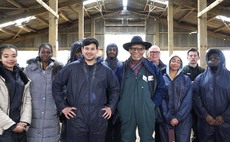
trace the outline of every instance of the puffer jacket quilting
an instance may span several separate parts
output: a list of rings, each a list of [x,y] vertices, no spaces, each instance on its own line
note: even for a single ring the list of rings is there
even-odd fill
[[[31,88],[32,104],[32,122],[27,134],[29,142],[41,141],[52,142],[57,142],[59,139],[60,130],[58,113],[54,100],[52,96],[52,71],[54,66],[54,62],[51,62],[48,67],[47,70],[43,70],[40,65],[39,62],[33,62],[27,66],[24,71],[27,76],[32,80]]]

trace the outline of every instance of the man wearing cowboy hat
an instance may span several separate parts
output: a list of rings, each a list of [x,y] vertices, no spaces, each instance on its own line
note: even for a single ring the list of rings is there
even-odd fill
[[[155,127],[155,123],[156,115],[155,108],[161,104],[163,98],[166,94],[166,87],[159,68],[151,62],[142,56],[146,50],[150,48],[152,44],[148,42],[144,42],[140,36],[134,36],[130,42],[123,45],[123,48],[129,52],[131,56],[120,66],[118,68],[116,72],[121,85],[120,99],[118,103],[118,110],[122,126],[121,130],[122,134],[122,142],[135,142],[136,138],[135,132],[137,127],[138,128],[140,139],[140,141],[147,142],[154,142],[152,135]]]

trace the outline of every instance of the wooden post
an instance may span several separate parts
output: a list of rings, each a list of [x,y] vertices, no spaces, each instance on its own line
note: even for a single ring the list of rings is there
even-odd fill
[[[205,58],[208,44],[207,41],[207,13],[202,14],[199,18],[198,16],[198,34],[197,36],[198,40],[197,38],[198,44],[198,49],[200,53],[200,66],[205,68],[206,66],[206,62]],[[204,9],[207,5],[207,0],[198,0],[198,13]]]
[[[173,32],[174,32],[173,27],[173,1],[171,0],[169,0],[168,9],[167,13],[168,12],[167,16],[168,14],[167,18],[168,22],[168,47],[169,55],[170,57],[173,53],[174,47],[174,41],[173,37],[174,39]]]
[[[83,0],[80,0],[79,4],[80,3],[78,11],[79,16],[78,14],[79,18],[78,21],[79,19],[78,24],[78,40],[82,40],[84,37],[84,11]]]

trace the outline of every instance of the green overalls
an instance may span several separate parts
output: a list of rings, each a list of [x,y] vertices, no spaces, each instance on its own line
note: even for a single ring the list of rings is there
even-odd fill
[[[151,95],[148,83],[149,78],[151,78],[151,76],[147,76],[147,71],[144,66],[142,66],[139,71],[138,75],[136,76],[129,67],[126,71],[123,80],[123,90],[120,91],[122,91],[120,100],[118,104],[118,110],[122,124],[121,132],[122,134],[122,142],[135,142],[136,138],[136,128],[138,128],[140,139],[141,142],[154,142],[154,141],[153,137],[152,137],[155,126],[155,105],[151,98]]]

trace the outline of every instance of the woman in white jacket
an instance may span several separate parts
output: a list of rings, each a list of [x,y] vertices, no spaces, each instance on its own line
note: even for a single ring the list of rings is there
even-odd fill
[[[29,90],[30,81],[23,72],[17,65],[17,51],[15,46],[9,44],[5,44],[0,46],[0,142],[27,142],[26,129],[30,125],[31,121],[31,98]]]

